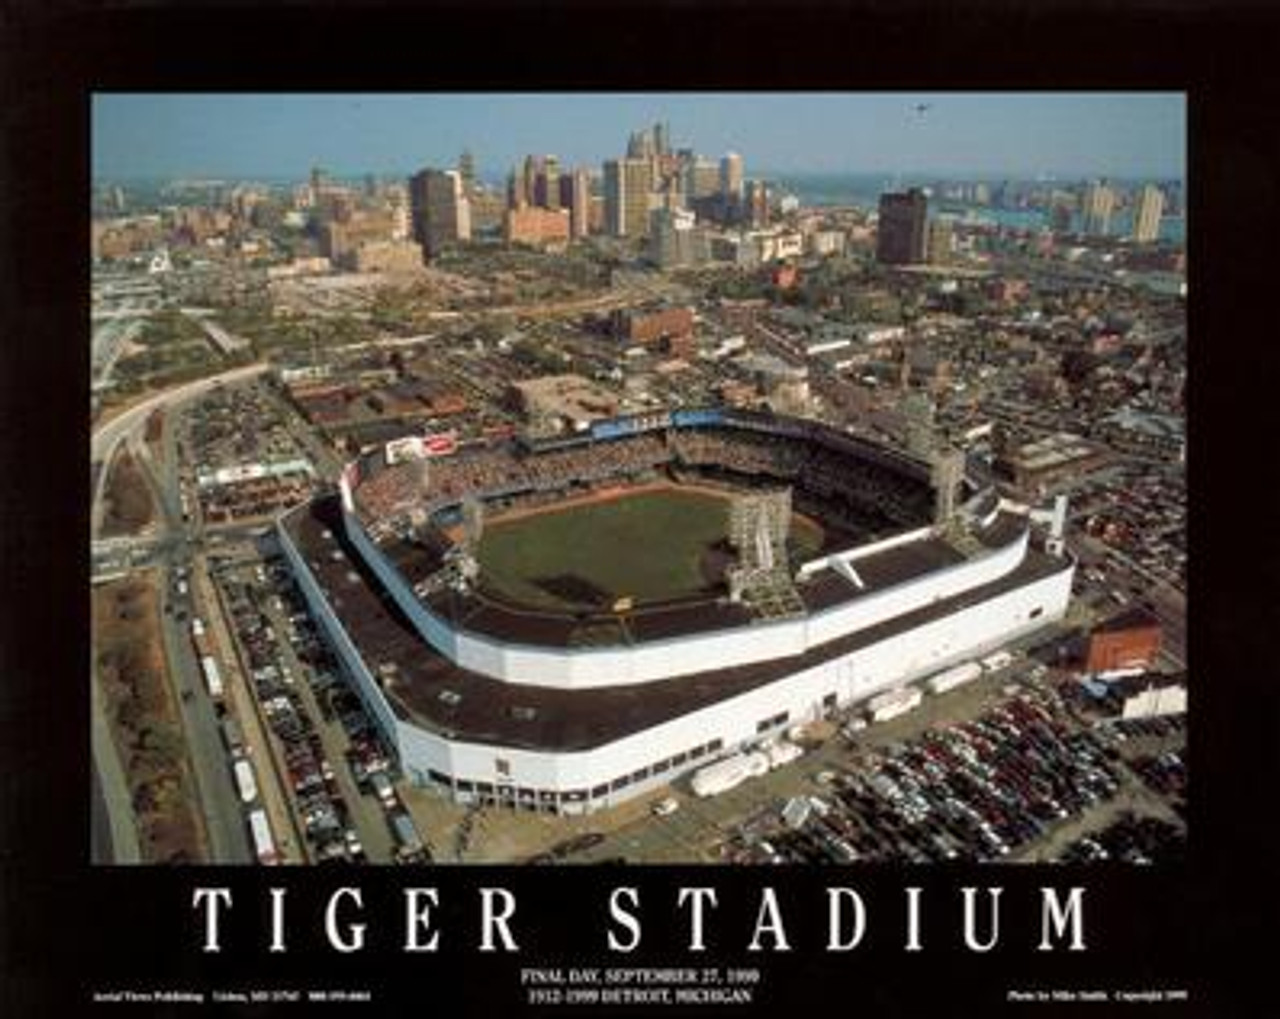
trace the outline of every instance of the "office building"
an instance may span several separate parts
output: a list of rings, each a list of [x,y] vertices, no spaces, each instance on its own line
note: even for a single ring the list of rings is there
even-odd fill
[[[1103,182],[1093,182],[1086,190],[1082,206],[1083,232],[1089,235],[1108,235],[1110,228],[1110,221],[1115,202],[1114,192]]]
[[[876,257],[878,261],[887,264],[917,264],[925,261],[927,236],[927,198],[919,188],[913,188],[906,192],[883,194],[880,199]]]
[[[944,218],[936,218],[929,223],[927,249],[929,262],[938,265],[950,264],[952,258],[954,241],[952,220]]]
[[[459,158],[458,171],[462,179],[463,191],[466,196],[470,197],[475,188],[475,171],[474,158],[470,150],[464,150]]]
[[[537,180],[540,169],[537,159],[531,155],[527,155],[524,161],[521,177],[520,198],[521,204],[528,205],[536,204],[535,198],[536,194]]]
[[[720,161],[720,186],[721,194],[731,198],[741,199],[744,189],[744,166],[742,157],[737,153],[729,152]]]
[[[1164,196],[1160,189],[1152,185],[1145,185],[1139,193],[1134,207],[1132,238],[1139,243],[1151,243],[1158,239],[1161,219],[1164,205]]]
[[[423,246],[426,257],[431,258],[450,245],[471,239],[470,203],[463,193],[462,178],[458,172],[427,169],[412,177],[410,184],[410,196],[415,240]]]
[[[553,155],[548,155],[542,158],[536,177],[535,192],[533,204],[545,209],[556,210],[560,208],[560,192],[558,158]]]
[[[586,169],[578,168],[571,173],[560,176],[560,206],[570,213],[570,228],[572,237],[576,239],[586,237],[590,232],[591,198],[590,174]]]
[[[769,196],[767,187],[764,181],[756,180],[747,181],[745,193],[744,213],[750,227],[758,229],[768,226],[769,221]]]
[[[650,195],[653,189],[652,165],[648,159],[627,158],[604,163],[606,216],[608,233],[621,237],[643,237],[649,234]]]
[[[720,187],[720,170],[716,162],[694,157],[685,162],[683,190],[687,201],[692,201],[710,198],[718,194]]]

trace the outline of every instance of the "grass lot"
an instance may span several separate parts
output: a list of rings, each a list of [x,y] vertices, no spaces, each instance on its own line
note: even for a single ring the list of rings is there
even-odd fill
[[[155,577],[110,582],[93,588],[93,645],[112,730],[129,783],[145,863],[198,862],[207,858],[205,835],[178,711],[167,680],[159,617],[159,598]]]
[[[105,495],[106,499],[102,528],[103,537],[111,537],[138,534],[155,519],[155,509],[151,495],[140,466],[123,446],[114,461],[107,479]]]
[[[609,607],[617,598],[632,596],[639,605],[706,591],[709,585],[702,566],[708,551],[727,535],[728,500],[710,493],[673,490],[641,493],[605,501],[570,506],[507,521],[490,521],[480,544],[479,557],[485,585],[496,593],[531,606],[555,610]],[[822,531],[808,521],[794,521],[791,539],[808,554],[821,547]]]

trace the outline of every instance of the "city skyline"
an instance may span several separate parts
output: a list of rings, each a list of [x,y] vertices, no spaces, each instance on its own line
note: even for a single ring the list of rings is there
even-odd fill
[[[744,155],[748,173],[864,173],[1073,178],[1180,179],[1185,175],[1186,101],[1181,93],[900,93],[464,94],[96,94],[92,103],[92,170],[95,180],[202,176],[299,178],[316,164],[335,174],[406,174],[426,166],[453,166],[462,150],[472,151],[481,177],[496,181],[528,153],[556,153],[564,166],[593,165],[623,153],[629,132],[657,121],[671,124],[673,146],[716,158],[730,150]]]

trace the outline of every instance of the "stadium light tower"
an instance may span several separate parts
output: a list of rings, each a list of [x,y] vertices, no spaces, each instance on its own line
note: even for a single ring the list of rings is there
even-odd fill
[[[955,510],[956,495],[963,477],[964,457],[960,451],[953,449],[943,449],[935,454],[932,460],[932,481],[935,491],[935,525],[945,525],[951,518]]]

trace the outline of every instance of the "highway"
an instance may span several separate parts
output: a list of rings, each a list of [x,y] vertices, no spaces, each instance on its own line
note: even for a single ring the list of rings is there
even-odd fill
[[[255,363],[174,387],[142,400],[103,423],[91,435],[90,464],[108,465],[119,441],[126,435],[140,428],[152,412],[158,409],[174,407],[202,395],[219,384],[228,384],[257,376],[267,370],[268,366],[264,361]],[[92,495],[92,532],[95,538],[101,527],[102,497],[107,470],[96,472],[96,482]]]
[[[91,677],[92,729],[91,747],[93,774],[91,813],[92,849],[95,853],[110,852],[115,863],[140,863],[141,855],[127,782],[111,736],[95,677]],[[268,365],[257,363],[174,387],[143,400],[100,425],[91,434],[91,540],[96,540],[101,528],[106,470],[119,443],[140,429],[154,410],[174,407],[199,396],[220,384],[228,384],[261,374]],[[212,790],[213,804],[202,804],[208,823],[209,811],[225,819],[231,816],[221,788],[232,788],[220,743],[216,757],[225,774],[217,781],[211,766],[210,721],[212,710],[206,695],[202,704],[193,697],[189,704],[178,697],[202,788]],[[231,832],[229,819],[210,824],[210,841],[226,851],[225,860],[242,858],[236,843],[248,846],[242,823],[238,832]],[[173,533],[143,540],[142,548],[166,558],[179,549],[186,559],[185,539],[179,529],[177,538]],[[163,629],[166,646],[172,656],[175,639],[172,619],[167,616]],[[161,513],[172,521],[174,507],[171,499],[161,499]],[[177,677],[180,683],[191,684],[191,675]],[[131,541],[123,547],[132,551],[140,543]],[[237,800],[234,815],[241,815]]]
[[[227,762],[215,706],[205,686],[186,625],[178,621],[176,613],[179,609],[195,612],[200,607],[187,596],[173,594],[178,567],[186,571],[191,561],[171,466],[167,479],[159,479],[149,446],[134,432],[125,439],[146,480],[162,518],[159,528],[161,544],[151,546],[161,550],[164,611],[162,615],[162,633],[170,684],[178,708],[185,743],[189,751],[198,800],[203,813],[211,858],[219,862],[246,863],[253,860],[241,806]]]

